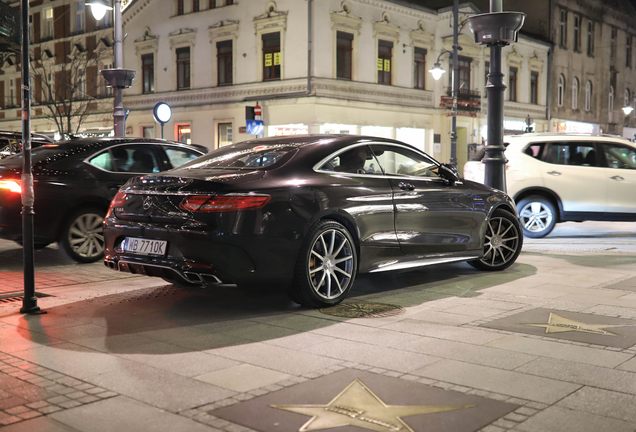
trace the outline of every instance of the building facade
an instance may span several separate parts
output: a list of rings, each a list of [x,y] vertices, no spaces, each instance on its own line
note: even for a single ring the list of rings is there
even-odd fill
[[[124,91],[124,105],[128,112],[126,135],[161,137],[162,129],[153,117],[153,107],[159,102],[167,102],[173,110],[172,119],[162,127],[164,138],[201,144],[214,148],[256,137],[245,133],[246,107],[262,106],[263,136],[312,133],[338,133],[371,135],[398,139],[414,145],[443,162],[450,159],[452,61],[448,51],[452,51],[452,7],[434,10],[412,3],[383,0],[326,0],[301,2],[296,0],[135,0],[124,10],[124,67],[138,71],[132,87]],[[504,71],[515,72],[507,83],[504,126],[509,134],[525,131],[527,118],[532,117],[534,130],[547,131],[548,43],[522,35],[517,43],[503,49]],[[464,20],[466,16],[478,12],[474,6],[467,4],[461,6],[459,74],[460,83],[457,152],[459,168],[485,139],[487,101],[484,90],[489,64],[489,50],[473,42],[473,37]],[[112,116],[96,112],[84,129],[89,132],[97,127],[112,128]],[[438,61],[447,72],[436,82],[428,71]],[[50,126],[36,116],[33,122],[35,131],[46,132]],[[0,129],[20,128],[19,119],[7,118]],[[46,3],[67,5],[72,12],[78,1],[53,0]]]

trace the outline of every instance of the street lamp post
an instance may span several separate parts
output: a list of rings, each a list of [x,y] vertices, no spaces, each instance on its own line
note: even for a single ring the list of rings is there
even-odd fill
[[[451,151],[450,164],[457,169],[457,106],[459,91],[458,62],[458,18],[459,0],[454,0],[453,9],[453,51],[443,50],[438,57],[433,68],[429,70],[435,80],[439,80],[445,71],[439,62],[441,56],[447,53],[451,54],[453,59],[452,94],[453,99],[451,125]]]
[[[123,89],[131,86],[132,82],[135,77],[136,71],[127,69],[123,69],[123,26],[122,19],[121,0],[115,0],[113,9],[109,7],[100,0],[87,3],[86,4],[91,7],[91,12],[96,20],[102,19],[107,11],[112,9],[114,13],[114,68],[101,70],[101,73],[109,86],[113,88],[114,104],[113,118],[114,124],[114,134],[118,137],[125,137],[125,127],[126,111],[123,105]]]
[[[525,21],[525,14],[518,12],[503,12],[502,0],[490,0],[490,13],[475,15],[468,18],[469,26],[474,35],[474,42],[490,47],[490,70],[486,87],[488,105],[487,118],[488,129],[487,144],[485,148],[485,156],[482,160],[485,166],[485,184],[506,192],[505,165],[507,161],[504,154],[503,135],[503,121],[504,93],[506,86],[503,81],[502,64],[502,47],[517,41],[519,30]]]

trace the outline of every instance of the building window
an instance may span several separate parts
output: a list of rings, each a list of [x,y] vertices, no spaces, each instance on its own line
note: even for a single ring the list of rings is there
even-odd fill
[[[517,101],[517,82],[518,68],[516,67],[510,67],[509,70],[509,100],[512,101]]]
[[[227,145],[231,145],[233,142],[232,123],[218,123],[218,146],[219,148]]]
[[[102,20],[103,25],[103,29],[104,28],[112,27],[113,23],[113,18],[114,14],[112,13],[106,13]],[[105,0],[105,2],[104,2],[106,6],[111,7],[111,0]]]
[[[177,15],[184,15],[184,1],[186,0],[177,0]]]
[[[52,8],[48,8],[44,10],[44,37],[47,38],[52,38],[54,33],[53,28],[53,10]]]
[[[180,125],[176,125],[177,129],[177,141],[181,143],[187,144],[191,144],[191,128],[190,124],[178,124]]]
[[[458,66],[459,86],[460,92],[463,90],[467,91],[470,90],[470,81],[471,63],[472,59],[471,58],[459,56],[458,59]],[[449,65],[451,72],[449,75],[449,86],[452,90],[453,86],[453,74],[454,70],[453,66],[452,57],[449,63]]]
[[[234,1],[232,0],[227,0],[226,3],[226,5],[230,5],[234,4]]]
[[[393,42],[382,40],[378,40],[378,56],[377,60],[378,82],[380,84],[391,84],[391,66],[392,54]]]
[[[572,109],[574,110],[578,109],[578,98],[579,82],[577,78],[575,77],[572,82]]]
[[[351,80],[352,78],[352,63],[353,41],[353,34],[345,32],[337,31],[337,46],[336,77],[339,78]]]
[[[82,69],[78,69],[77,73],[75,91],[75,96],[74,94],[75,99],[80,100],[84,100],[86,97],[86,80],[85,71]]]
[[[200,1],[198,0],[193,0],[192,7],[192,11],[194,12],[198,12],[200,9]]]
[[[585,108],[586,111],[590,111],[591,109],[592,88],[592,84],[589,80],[586,84]]]
[[[539,73],[536,71],[531,71],[530,78],[530,103],[534,104],[538,104],[539,103],[538,98],[538,83]]]
[[[594,25],[592,21],[588,21],[587,32],[587,55],[591,57],[592,55],[593,57],[594,43]]]
[[[273,80],[280,79],[281,75],[281,59],[280,32],[262,34],[263,58],[263,80]]]
[[[142,66],[142,81],[143,93],[154,93],[154,54],[150,53],[141,56]]]
[[[233,75],[232,54],[233,44],[232,40],[217,42],[217,63],[218,85],[228,85],[233,83]]]
[[[609,119],[609,123],[613,123],[613,119],[614,99],[614,87],[610,86],[609,92],[608,103]]]
[[[209,0],[209,9],[213,9],[216,8],[216,0]]]
[[[580,16],[576,15],[574,15],[574,33],[573,48],[575,52],[579,52],[580,50],[580,45],[581,39],[580,41],[581,29],[581,20]]]
[[[616,56],[616,45],[617,33],[617,29],[612,27],[611,32],[611,38],[610,53],[610,57],[613,58]]]
[[[154,126],[145,126],[143,127],[142,128],[142,136],[145,138],[155,138],[155,135]]]
[[[79,32],[84,32],[85,26],[85,18],[84,20],[85,12],[85,6],[83,1],[81,1],[76,4],[76,32],[81,33]]]
[[[625,90],[624,97],[624,105],[622,106],[626,107],[630,105],[630,91],[628,88]]]
[[[421,89],[425,89],[426,63],[426,58],[427,50],[419,47],[414,47],[414,88]]]
[[[632,60],[631,61],[632,55],[632,39],[631,35],[627,35],[626,38],[626,67],[631,68],[631,64]]]
[[[560,9],[559,14],[559,44],[561,48],[566,48],[567,28],[567,13],[564,9]]]
[[[557,105],[559,106],[563,106],[564,92],[565,79],[563,75],[560,75],[559,77],[557,89]]]
[[[177,90],[188,89],[190,88],[190,47],[185,47],[176,49],[177,63]]]

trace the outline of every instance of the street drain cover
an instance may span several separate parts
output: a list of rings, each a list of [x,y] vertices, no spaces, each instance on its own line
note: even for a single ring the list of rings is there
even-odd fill
[[[12,293],[10,294],[0,295],[0,303],[7,303],[18,302],[22,301],[24,297],[24,293]],[[48,297],[52,297],[52,295],[42,293],[38,292],[35,292],[35,297],[37,298]]]
[[[343,303],[329,308],[319,309],[319,312],[327,315],[346,318],[377,318],[395,316],[403,313],[404,309],[399,306],[390,304],[367,302],[353,302],[349,303]]]

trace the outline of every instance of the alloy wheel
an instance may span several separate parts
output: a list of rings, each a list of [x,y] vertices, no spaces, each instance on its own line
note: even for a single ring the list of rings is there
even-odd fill
[[[325,231],[318,236],[312,246],[308,266],[311,284],[313,289],[318,296],[324,299],[334,299],[341,295],[348,287],[351,282],[354,268],[354,258],[352,245],[345,235],[337,230],[331,229]]]
[[[83,213],[76,218],[70,225],[68,229],[68,243],[73,253],[80,257],[89,259],[100,256],[104,253],[105,244],[102,229],[103,216],[95,213]]]
[[[523,206],[519,213],[520,220],[523,227],[526,231],[533,233],[540,233],[551,227],[553,218],[554,217],[550,208],[541,202],[534,201],[530,202]]]
[[[493,268],[503,266],[509,263],[510,260],[515,259],[518,254],[518,250],[520,247],[520,233],[516,225],[509,219],[502,217],[494,217],[488,221],[488,225],[484,243],[485,253],[481,261],[485,264]]]

